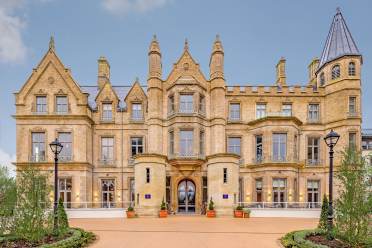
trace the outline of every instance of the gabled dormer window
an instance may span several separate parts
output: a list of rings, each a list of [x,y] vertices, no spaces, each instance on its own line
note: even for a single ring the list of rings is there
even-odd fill
[[[36,113],[39,114],[46,114],[47,112],[47,97],[45,96],[36,96]]]
[[[331,75],[332,73],[331,77],[332,75],[332,80],[336,79],[340,77],[340,67],[339,65],[336,65],[332,68]]]
[[[143,120],[143,114],[142,107],[142,103],[132,103],[132,111],[131,116],[132,120],[139,121]]]
[[[68,113],[68,101],[67,96],[56,96],[56,113],[59,114],[64,114]]]
[[[102,106],[102,120],[105,121],[112,121],[112,103],[103,103]]]
[[[349,76],[354,76],[356,75],[355,64],[354,62],[350,62],[348,66],[348,72]]]

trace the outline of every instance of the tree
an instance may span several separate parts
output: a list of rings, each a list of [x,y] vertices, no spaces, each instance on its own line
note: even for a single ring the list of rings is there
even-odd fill
[[[324,194],[322,203],[320,219],[319,220],[318,228],[325,231],[327,230],[327,222],[328,212],[329,204],[327,196]]]
[[[367,165],[365,160],[360,153],[352,147],[343,152],[343,160],[339,170],[336,174],[336,177],[340,183],[340,193],[335,205],[336,233],[338,236],[354,247],[366,242],[366,238],[372,235],[371,228],[369,224],[372,212],[372,195],[370,189],[369,191],[370,182],[367,177],[371,175],[371,167]]]
[[[8,233],[12,232],[13,226],[14,216],[14,210],[16,203],[16,186],[15,179],[9,176],[7,168],[0,165],[0,236]]]
[[[64,205],[62,198],[59,198],[57,210],[58,226],[58,233],[59,235],[63,235],[68,231],[69,227],[68,218],[65,210]]]

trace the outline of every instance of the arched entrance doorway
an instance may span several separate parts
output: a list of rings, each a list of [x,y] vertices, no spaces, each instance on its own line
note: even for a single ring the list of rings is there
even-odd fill
[[[196,191],[195,193],[196,188],[194,182],[188,179],[183,179],[178,185],[178,212],[185,212],[187,213],[191,212],[195,212],[195,201]]]

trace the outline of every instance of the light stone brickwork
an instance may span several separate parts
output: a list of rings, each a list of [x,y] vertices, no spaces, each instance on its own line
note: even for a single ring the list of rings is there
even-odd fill
[[[304,86],[292,85],[286,81],[285,59],[281,58],[276,68],[277,78],[271,86],[249,85],[233,86],[224,79],[224,51],[219,37],[214,41],[210,62],[209,79],[202,72],[199,65],[191,55],[187,40],[181,56],[167,76],[162,76],[161,53],[158,40],[155,36],[148,49],[149,69],[147,86],[143,86],[136,80],[131,87],[112,85],[110,79],[110,65],[105,57],[98,58],[98,78],[96,86],[80,86],[58,57],[52,40],[47,52],[24,85],[15,95],[16,102],[17,158],[16,164],[19,171],[29,164],[50,174],[51,183],[53,179],[53,156],[48,145],[61,132],[71,133],[71,158],[59,162],[60,178],[68,178],[72,180],[71,197],[72,207],[127,207],[130,201],[140,215],[156,215],[163,199],[168,202],[168,208],[175,212],[180,211],[180,199],[183,191],[189,198],[188,211],[200,213],[209,200],[213,199],[218,215],[229,214],[238,203],[271,202],[277,201],[273,186],[277,179],[286,179],[282,202],[290,203],[315,201],[308,196],[309,181],[314,180],[319,182],[317,202],[328,192],[328,149],[322,139],[332,128],[342,136],[335,149],[336,170],[341,158],[337,153],[349,145],[349,137],[354,137],[356,142],[361,139],[361,74],[362,58],[359,53],[345,53],[333,58],[319,60],[313,59],[309,66],[309,82]],[[45,158],[39,158],[41,148],[33,149],[32,133],[44,133]],[[318,138],[318,158],[309,164],[308,145],[311,138]],[[274,134],[286,134],[280,146],[284,149],[284,157],[276,158],[277,152],[274,143]],[[65,113],[57,112],[57,96],[67,96],[68,107]],[[231,137],[240,138],[240,154],[233,154],[229,149],[229,141]],[[319,106],[318,119],[311,119],[309,110],[311,103]],[[38,96],[46,96],[46,112],[40,112],[37,101]],[[256,137],[262,135],[262,156],[257,155]],[[266,104],[265,116],[257,117],[257,104]],[[186,178],[190,181],[191,188],[184,191],[179,187]],[[339,65],[340,75],[332,80],[332,67]],[[256,180],[262,180],[262,193],[258,196]],[[333,22],[345,22],[338,11]],[[239,110],[232,119],[233,104],[239,104]],[[103,139],[112,141],[111,147],[104,149]],[[286,114],[283,109],[284,105],[291,105],[291,114]],[[185,95],[192,96],[190,104],[182,100]],[[132,147],[138,137],[143,142],[137,147]],[[110,189],[104,189],[103,184],[108,181],[112,184]],[[354,63],[354,73],[349,73],[350,62]],[[338,30],[330,30],[330,35],[337,35]],[[142,154],[132,155],[133,149]],[[146,181],[148,167],[150,182]]]

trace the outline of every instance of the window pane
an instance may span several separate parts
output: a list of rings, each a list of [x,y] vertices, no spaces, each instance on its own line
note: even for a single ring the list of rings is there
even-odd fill
[[[351,113],[355,113],[356,111],[356,97],[349,97],[349,112]]]
[[[180,155],[183,156],[192,156],[193,154],[193,131],[182,130],[181,132],[180,130]]]
[[[273,160],[276,161],[286,161],[286,149],[287,135],[285,134],[273,134]]]
[[[72,150],[72,142],[71,133],[69,132],[59,132],[58,135],[59,142],[63,145],[63,147],[61,151],[59,156],[61,160],[65,160],[66,161],[71,160]]]
[[[291,116],[292,114],[292,105],[290,104],[283,104],[282,107],[282,112],[284,116]]]
[[[67,113],[68,111],[68,107],[67,96],[57,96],[56,99],[56,112],[61,113]]]
[[[32,160],[36,162],[39,161],[44,161],[45,159],[45,133],[41,132],[35,132],[33,133],[32,134]]]
[[[37,96],[36,99],[36,112],[39,113],[46,113],[47,111],[47,100],[46,96]]]
[[[238,103],[231,103],[230,106],[230,114],[229,119],[232,120],[240,120],[240,104]]]
[[[143,148],[143,141],[142,137],[134,137],[132,138],[131,139],[131,148],[132,156],[136,155],[137,154],[142,154],[144,149]]]
[[[256,107],[256,117],[257,119],[262,118],[266,116],[266,104],[257,104]]]
[[[180,112],[183,113],[192,113],[193,111],[193,95],[180,95]]]
[[[101,150],[102,148],[101,155],[101,159],[104,161],[111,161],[113,160],[113,156],[114,152],[113,150],[114,138],[110,137],[105,137],[101,138]]]
[[[137,120],[141,120],[143,119],[142,104],[140,103],[132,103],[132,119]]]
[[[230,153],[234,153],[240,155],[241,153],[241,138],[239,137],[229,137],[228,140],[228,152]]]

